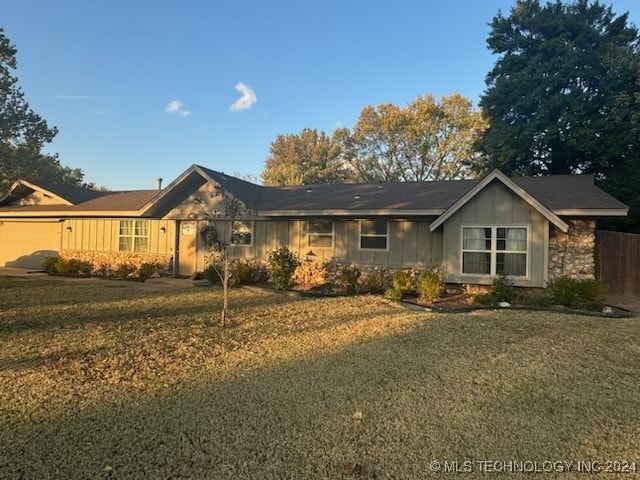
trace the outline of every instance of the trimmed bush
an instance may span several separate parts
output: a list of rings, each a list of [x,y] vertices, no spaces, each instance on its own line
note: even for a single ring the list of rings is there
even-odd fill
[[[140,265],[138,269],[137,274],[138,277],[144,280],[148,279],[160,274],[160,272],[162,269],[162,265],[158,263],[145,262]]]
[[[269,253],[268,259],[269,267],[269,277],[274,286],[278,290],[286,290],[292,285],[294,273],[300,263],[296,256],[285,247],[282,247]]]
[[[252,282],[253,270],[251,266],[247,263],[243,261],[237,261],[232,264],[231,269],[231,273],[234,285],[243,285],[248,284]]]
[[[59,273],[57,269],[57,265],[59,258],[60,257],[46,257],[44,261],[43,262],[42,267],[45,272],[50,274]]]
[[[530,306],[537,307],[549,307],[553,305],[553,300],[548,294],[542,293],[540,294],[535,294],[530,296],[526,298],[526,304]]]
[[[475,295],[473,299],[474,303],[487,306],[497,306],[502,302],[512,303],[515,298],[515,293],[512,282],[504,275],[502,274],[493,279],[493,286],[490,293],[486,294]]]
[[[400,291],[393,287],[390,287],[386,289],[385,294],[384,293],[385,298],[392,300],[401,300],[403,296],[403,295]]]
[[[365,276],[361,284],[360,288],[362,293],[380,294],[385,291],[384,286],[384,276],[382,272],[375,272]]]
[[[393,284],[393,288],[401,294],[401,295],[405,295],[414,292],[415,290],[411,273],[405,270],[398,270],[393,276],[392,282]]]
[[[137,268],[136,266],[130,263],[123,263],[112,269],[116,276],[121,277],[126,279],[135,272],[136,272]]]
[[[501,274],[493,280],[493,287],[491,293],[495,304],[502,302],[512,303],[515,298],[515,292],[513,287],[513,283],[503,274]]]
[[[353,265],[354,266],[346,266],[341,269],[338,278],[339,283],[345,288],[347,294],[351,295],[355,294],[357,289],[358,281],[362,274],[360,270],[357,266]]]
[[[604,283],[594,280],[587,279],[581,280],[572,278],[565,276],[552,279],[547,285],[547,292],[554,304],[561,305],[570,308],[591,310],[594,311],[600,310],[604,307],[605,289]]]
[[[222,275],[221,277],[222,267],[218,265],[211,264],[206,267],[202,273],[203,277],[212,284],[222,284]]]
[[[428,270],[422,273],[418,280],[418,293],[422,301],[428,302],[432,302],[441,296],[444,292],[445,288],[442,276],[434,269]]]

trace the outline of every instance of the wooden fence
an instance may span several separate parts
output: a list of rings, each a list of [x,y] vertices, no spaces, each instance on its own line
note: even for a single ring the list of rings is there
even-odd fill
[[[597,279],[604,282],[609,292],[616,295],[623,295],[640,296],[640,234],[633,234],[600,230],[596,230],[596,248],[595,259]]]

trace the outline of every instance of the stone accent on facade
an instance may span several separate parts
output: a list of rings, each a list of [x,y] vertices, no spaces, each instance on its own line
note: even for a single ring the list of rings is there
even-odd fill
[[[163,265],[159,275],[164,276],[171,275],[173,266],[173,259],[171,255],[165,254],[161,254],[129,252],[96,251],[84,250],[62,250],[59,256],[65,259],[76,259],[89,262],[93,265],[92,274],[109,276],[114,269],[123,264],[131,264],[139,268],[142,263],[153,263]]]
[[[552,228],[550,232],[549,245],[549,257],[548,274],[549,280],[562,276],[567,276],[577,279],[593,279],[595,275],[595,220],[572,219],[565,222],[570,226],[567,234]]]
[[[385,286],[391,286],[393,276],[396,272],[401,270],[410,272],[414,277],[418,275],[428,267],[414,267],[392,266],[365,264],[348,263],[335,260],[330,260],[323,263],[315,262],[301,262],[294,275],[294,280],[297,284],[313,286],[317,286],[327,284],[338,285],[342,268],[356,266],[362,274],[360,278],[361,283],[368,276],[382,273]]]

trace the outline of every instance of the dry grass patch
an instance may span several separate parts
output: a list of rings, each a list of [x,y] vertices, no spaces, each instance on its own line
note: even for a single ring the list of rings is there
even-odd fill
[[[44,280],[0,280],[3,305],[0,320],[0,478],[338,478],[358,475],[369,478],[427,478],[430,460],[639,460],[640,330],[637,319],[602,319],[559,314],[485,311],[447,316],[411,313],[376,297],[302,299],[255,289],[232,290],[232,316],[238,325],[224,330],[217,326],[220,293],[205,288],[154,292],[112,287],[101,282],[73,283]]]

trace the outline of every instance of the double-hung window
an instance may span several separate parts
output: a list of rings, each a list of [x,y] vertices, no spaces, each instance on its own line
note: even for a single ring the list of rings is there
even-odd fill
[[[253,222],[244,220],[235,220],[232,224],[231,244],[238,246],[252,246],[252,238]]]
[[[462,274],[495,276],[501,274],[513,277],[528,277],[528,227],[512,227],[494,226],[490,227],[478,226],[462,227]]]
[[[360,250],[388,250],[388,229],[389,225],[387,221],[360,221]]]
[[[318,248],[333,248],[333,232],[334,224],[332,221],[320,220],[315,220],[313,221],[308,221],[307,224],[308,246]]]
[[[119,228],[119,251],[138,252],[148,252],[149,246],[149,220],[121,220]]]

